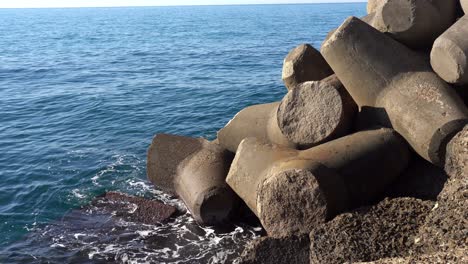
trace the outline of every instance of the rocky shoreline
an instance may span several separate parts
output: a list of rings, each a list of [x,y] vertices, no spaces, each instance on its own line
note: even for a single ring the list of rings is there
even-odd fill
[[[282,101],[248,107],[238,113],[219,133],[215,141],[163,134],[156,135],[148,151],[147,171],[149,180],[163,190],[181,198],[198,224],[220,226],[241,219],[247,206],[259,220],[268,235],[250,243],[241,256],[241,263],[468,263],[468,116],[467,99],[468,81],[468,18],[462,11],[468,11],[468,1],[462,0],[370,0],[368,4],[368,15],[361,19],[350,17],[338,28],[331,31],[319,51],[306,43],[290,51],[284,61],[282,78],[288,91]],[[151,221],[152,210],[163,218],[174,213],[169,208],[134,200],[143,205],[146,217],[142,221]],[[110,195],[109,199],[119,199],[119,195]]]

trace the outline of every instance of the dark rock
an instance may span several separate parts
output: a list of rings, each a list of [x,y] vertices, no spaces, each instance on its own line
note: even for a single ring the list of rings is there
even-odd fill
[[[239,264],[304,264],[309,263],[309,252],[310,242],[308,236],[291,236],[281,238],[263,237],[253,241],[248,245],[242,254]]]
[[[418,251],[426,253],[430,253],[458,248],[468,245],[468,178],[466,174],[464,178],[453,178],[449,179],[439,197],[438,201],[427,218],[425,223],[420,229],[418,237],[419,242],[417,246]]]
[[[447,146],[446,159],[445,166],[445,170],[450,177],[460,178],[464,178],[468,176],[468,125],[466,125],[463,130],[458,133],[449,143]]]
[[[451,250],[447,251],[421,255],[410,256],[403,258],[397,258],[383,259],[371,262],[364,262],[367,264],[411,264],[418,263],[423,264],[427,263],[436,264],[459,263],[468,263],[467,248],[458,248],[460,249]],[[358,264],[364,264],[363,262]]]
[[[144,224],[157,224],[166,221],[174,215],[177,211],[177,209],[171,206],[162,203],[156,200],[151,200],[139,197],[131,196],[122,193],[114,192],[109,192],[102,196],[97,198],[93,201],[93,205],[105,211],[112,212],[115,216],[124,218],[128,221],[136,222],[140,222]]]
[[[411,198],[399,198],[395,199],[386,199],[375,206],[340,215],[333,220],[320,226],[310,233],[311,246],[310,259],[311,263],[326,263],[330,264],[337,263],[365,261],[372,261],[390,257],[400,257],[408,255],[411,248],[415,241],[415,236],[418,232],[418,228],[424,223],[425,218],[432,208],[434,203],[430,201],[423,201]]]
[[[425,200],[431,200],[435,201],[442,190],[448,177],[444,170],[419,157],[415,157],[410,163],[409,167],[388,190],[387,197],[410,197]]]

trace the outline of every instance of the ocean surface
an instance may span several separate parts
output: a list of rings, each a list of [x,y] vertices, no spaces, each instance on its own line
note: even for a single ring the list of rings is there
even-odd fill
[[[232,262],[246,243],[261,234],[261,227],[238,224],[224,230],[198,226],[187,213],[164,225],[149,226],[113,220],[88,205],[93,198],[108,191],[117,191],[161,200],[184,209],[180,202],[153,188],[146,179],[146,151],[155,133],[168,133],[214,139],[217,131],[245,106],[279,100],[286,92],[281,80],[282,62],[289,50],[302,43],[310,43],[318,48],[328,31],[340,25],[347,16],[365,16],[365,3],[348,4],[272,5],[237,6],[50,9],[0,9],[0,263],[217,263]]]

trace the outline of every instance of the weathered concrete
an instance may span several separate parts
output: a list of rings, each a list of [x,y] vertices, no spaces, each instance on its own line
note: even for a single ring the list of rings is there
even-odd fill
[[[437,165],[442,166],[445,159],[445,148],[447,143],[468,121],[468,110],[461,99],[452,88],[432,72],[429,64],[416,53],[384,34],[378,31],[355,17],[348,18],[322,47],[322,53],[361,109],[365,107],[385,113],[389,122],[387,125],[392,127],[406,139],[417,153],[427,160]]]
[[[253,241],[246,247],[240,259],[239,264],[283,264],[287,263],[290,264],[309,264],[309,256],[310,242],[308,236],[291,236],[282,238],[264,237],[260,238]]]
[[[190,157],[184,160],[179,166],[178,171],[178,175],[175,179],[175,189],[194,217],[198,222],[206,224],[215,224],[224,222],[230,218],[233,211],[238,205],[238,198],[229,186],[226,184],[225,179],[228,173],[231,162],[233,158],[232,154],[217,144],[213,143],[206,143],[204,147]]]
[[[232,159],[232,154],[217,144],[203,139],[196,139],[178,136],[161,134],[156,136],[148,152],[148,177],[155,185],[180,196],[193,216],[199,223],[206,224],[215,224],[222,223],[229,219],[232,212],[239,202],[238,198],[225,181]]]
[[[249,137],[255,137],[262,140],[284,146],[293,147],[297,146],[292,142],[291,142],[282,134],[277,121],[277,113],[279,102],[250,106],[242,110],[223,128],[218,133],[219,144],[232,152],[236,152],[238,146],[243,139]]]
[[[323,263],[332,264],[353,263],[361,261],[370,261],[384,258],[405,256],[409,254],[418,232],[418,228],[424,224],[426,217],[435,203],[431,201],[424,201],[412,198],[399,198],[395,199],[387,199],[374,206],[367,208],[362,208],[350,213],[341,214],[331,221],[316,228],[310,233],[311,248],[310,253],[310,264],[319,264]]]
[[[460,3],[463,10],[465,14],[468,14],[468,0],[460,0]]]
[[[289,91],[299,84],[308,81],[318,81],[334,73],[326,62],[320,52],[308,44],[302,44],[290,51],[286,58],[284,59],[282,75],[283,82]]]
[[[200,150],[207,141],[201,138],[194,138],[165,134],[157,134],[153,139],[152,143],[149,148],[147,154],[147,175],[149,180],[159,188],[171,194],[175,194],[174,185],[174,179],[177,173],[177,167],[182,161],[194,153]]]
[[[385,0],[379,4],[374,6],[374,17],[370,24],[381,32],[390,33],[393,38],[411,47],[430,47],[435,39],[447,29],[455,21],[456,15],[457,0],[434,0],[430,1],[424,0]]]
[[[437,74],[448,83],[457,84],[459,85],[468,84],[468,37],[468,15],[461,18],[452,26],[439,37],[435,40],[431,53],[431,63],[432,67]]]
[[[370,14],[374,13],[379,7],[381,5],[387,1],[388,0],[368,0],[367,7],[367,13]]]
[[[357,110],[357,106],[342,84],[334,74],[321,81],[314,81],[302,83],[297,86],[288,92],[279,105],[277,116],[278,120],[278,125],[283,135],[290,141],[295,143],[299,148],[304,149],[323,143],[347,134],[352,126],[353,121]]]
[[[371,131],[364,131],[323,144],[308,150],[299,151],[272,145],[265,144],[253,138],[247,138],[241,143],[226,180],[233,189],[259,218],[270,236],[282,236],[301,233],[308,233],[315,226],[348,209],[367,204],[380,195],[384,190],[404,169],[408,162],[409,154],[406,143],[392,129],[380,129]]]

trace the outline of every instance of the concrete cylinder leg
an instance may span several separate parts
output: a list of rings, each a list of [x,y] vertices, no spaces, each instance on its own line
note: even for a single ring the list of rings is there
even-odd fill
[[[279,105],[277,117],[279,127],[283,135],[289,140],[297,144],[299,148],[303,149],[311,147],[344,135],[348,132],[357,111],[357,106],[342,84],[334,74],[321,81],[314,81],[302,83],[297,86],[288,92]]]
[[[389,121],[388,126],[391,126],[406,139],[417,153],[427,160],[442,167],[445,159],[445,147],[448,142],[468,121],[468,110],[460,98],[452,88],[432,72],[429,64],[417,54],[398,42],[383,34],[355,17],[351,17],[344,22],[322,47],[322,53],[358,105],[370,109],[374,108],[376,112],[385,112],[385,119]]]
[[[460,0],[460,3],[463,10],[465,14],[468,14],[468,0]]]
[[[154,139],[148,151],[147,171],[148,177],[152,183],[170,193],[178,195],[182,199],[196,221],[202,224],[208,224],[212,225],[222,223],[228,220],[231,216],[233,211],[238,204],[239,199],[225,181],[232,159],[232,154],[214,142],[210,142],[206,140],[165,134],[159,134]]]
[[[377,197],[402,172],[407,165],[409,157],[409,152],[406,142],[396,133],[390,129],[380,129],[369,131],[364,131],[326,143],[308,150],[300,151],[283,148],[278,146],[265,144],[253,138],[245,139],[241,144],[232,165],[226,181],[260,219],[264,227],[270,236],[281,236],[302,233],[308,233],[315,226],[346,210],[367,204]]]
[[[387,0],[368,0],[367,7],[367,13],[370,14],[375,12],[379,6],[383,4]]]
[[[444,80],[449,83],[461,85],[468,84],[468,16],[465,16],[460,19],[451,27],[439,37],[436,39],[431,52],[431,64],[435,72]]]
[[[200,150],[207,141],[201,138],[193,138],[167,134],[157,134],[153,139],[152,143],[149,148],[147,154],[147,176],[150,181],[164,191],[175,195],[174,180],[179,164],[185,159]]]
[[[229,150],[229,151],[236,152],[239,144],[244,138],[251,137],[255,137],[262,140],[284,146],[293,147],[293,149],[296,145],[288,140],[281,132],[278,126],[277,119],[277,110],[280,103],[278,102],[251,106],[242,110],[223,128],[218,133],[219,144]]]
[[[374,27],[382,32],[390,33],[395,39],[411,47],[417,48],[422,47],[430,47],[435,39],[441,34],[455,21],[456,13],[457,0],[435,0],[431,1],[425,0],[385,0],[375,7],[374,12],[374,18],[370,24]]]
[[[303,82],[310,81],[318,81],[334,73],[319,52],[309,44],[302,44],[290,51],[284,61],[283,65],[282,78],[285,85],[288,90],[292,89],[297,85]]]

